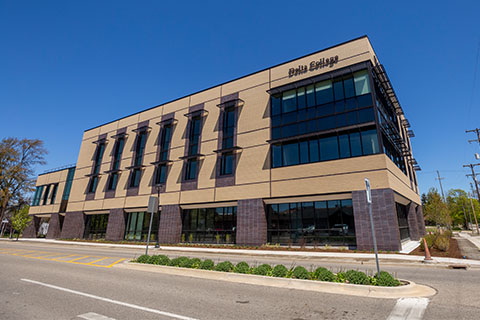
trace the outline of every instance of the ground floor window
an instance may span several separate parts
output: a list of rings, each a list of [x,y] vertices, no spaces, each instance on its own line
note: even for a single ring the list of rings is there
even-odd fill
[[[125,240],[142,241],[147,241],[151,213],[147,212],[128,212],[126,218],[126,223]],[[157,238],[159,221],[158,219],[159,215],[154,213],[152,224],[152,228],[151,232],[150,241],[153,241]]]
[[[185,242],[210,243],[235,243],[236,239],[236,219],[237,207],[221,207],[217,208],[210,208],[188,209],[183,210],[182,215],[182,241]]]
[[[86,215],[85,224],[84,239],[104,239],[106,234],[107,227],[108,221],[108,214],[99,214],[95,215]]]
[[[50,217],[42,217],[40,220],[38,229],[37,233],[37,237],[40,238],[45,238],[48,232]]]
[[[408,218],[408,211],[407,206],[403,205],[399,203],[396,203],[396,209],[399,228],[400,238],[402,240],[406,239],[410,237],[409,233]]]
[[[276,204],[268,205],[267,211],[268,235],[268,242],[273,244],[314,245],[348,245],[352,246],[356,245],[355,228],[352,203],[351,199],[346,200],[338,200],[307,202],[300,202]]]

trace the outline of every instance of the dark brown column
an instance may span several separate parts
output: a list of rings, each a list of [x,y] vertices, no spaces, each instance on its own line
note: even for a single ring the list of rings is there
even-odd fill
[[[261,245],[267,243],[267,224],[264,204],[262,199],[250,199],[246,200],[239,200],[237,210],[237,219],[236,242],[237,244],[248,245]]]
[[[408,217],[407,215],[409,229],[410,239],[415,241],[419,240],[418,220],[417,219],[416,204],[412,202],[411,202],[409,206],[408,207]]]
[[[416,214],[418,227],[419,237],[423,237],[426,233],[424,217],[423,213],[423,209],[421,205],[418,205],[416,209]]]
[[[74,239],[72,238],[82,239],[84,231],[85,225],[85,220],[83,212],[67,212],[65,215],[64,221],[61,234],[61,238],[66,239]]]
[[[60,217],[59,213],[52,213],[49,221],[49,225],[46,237],[48,239],[56,239],[60,237],[61,233],[61,225],[60,221],[61,217]]]
[[[179,243],[181,240],[182,223],[181,218],[181,209],[179,205],[163,205],[160,217],[159,230],[158,228],[159,242],[160,244],[173,243]]]
[[[115,241],[119,240],[123,240],[125,231],[125,217],[124,210],[120,208],[121,209],[111,209],[109,214],[105,240]]]
[[[38,229],[39,228],[40,218],[41,217],[32,216],[32,219],[30,223],[27,227],[23,232],[22,234],[22,238],[36,238]]]
[[[393,190],[389,189],[374,189],[372,192],[372,210],[378,249],[380,250],[397,251],[401,250],[401,246],[398,222]],[[367,204],[365,191],[352,191],[352,200],[353,204],[357,246],[358,250],[373,250],[373,241]]]

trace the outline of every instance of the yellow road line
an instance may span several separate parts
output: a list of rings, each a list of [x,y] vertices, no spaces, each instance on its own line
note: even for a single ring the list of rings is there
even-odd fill
[[[104,257],[90,262],[88,263],[86,264],[89,265],[90,265],[103,260],[108,259],[108,257]]]
[[[40,259],[44,259],[48,257],[52,257],[60,255],[60,256],[64,254],[62,253],[50,253],[52,254],[43,255],[45,256],[35,257],[31,257],[33,258]]]
[[[33,255],[40,254],[47,254],[50,252],[40,251],[35,251],[34,253],[30,253],[26,255],[23,255],[23,257],[33,257]]]
[[[105,267],[109,268],[118,263],[122,261],[126,260],[128,259],[123,258],[121,259],[120,259]]]
[[[69,255],[63,256],[50,259],[53,261],[63,261],[61,260],[57,260],[59,259],[75,256],[79,256],[76,254],[71,254]]]
[[[71,260],[66,261],[64,262],[68,262],[70,263],[86,258],[91,256],[82,256],[82,257]]]

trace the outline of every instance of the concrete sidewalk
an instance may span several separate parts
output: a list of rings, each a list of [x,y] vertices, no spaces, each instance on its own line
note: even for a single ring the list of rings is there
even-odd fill
[[[480,250],[480,236],[473,236],[470,234],[466,232],[459,232],[458,235],[463,238],[469,241],[474,245]]]
[[[174,252],[181,252],[186,254],[190,252],[195,253],[235,254],[241,255],[256,256],[284,257],[301,258],[327,258],[339,260],[371,260],[375,259],[375,255],[371,253],[328,252],[289,251],[287,250],[255,250],[237,249],[215,248],[204,248],[181,246],[161,246],[158,250]],[[120,244],[98,243],[56,240],[50,239],[20,238],[19,241],[26,242],[32,242],[48,244],[89,246],[140,249],[144,249],[146,245],[132,245]],[[472,260],[438,257],[433,257],[433,265],[466,265],[471,267],[480,268],[480,260]],[[384,261],[399,262],[422,263],[425,257],[420,256],[401,254],[379,254],[379,259]],[[5,238],[1,238],[0,240],[9,241],[15,241]],[[149,248],[154,248],[154,246],[149,246]]]

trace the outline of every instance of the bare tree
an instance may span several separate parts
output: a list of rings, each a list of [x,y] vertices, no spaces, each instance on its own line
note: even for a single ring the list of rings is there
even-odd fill
[[[37,165],[45,164],[44,157],[47,153],[43,145],[43,141],[35,139],[4,138],[0,142],[0,221],[3,220],[5,214],[8,209],[13,206],[17,206],[25,201],[27,194],[33,191],[35,186],[34,173],[34,167]]]

